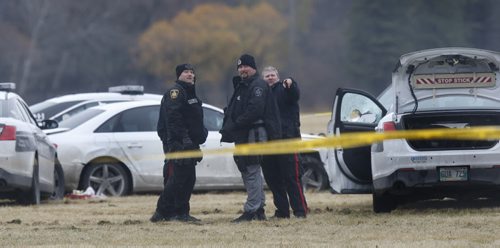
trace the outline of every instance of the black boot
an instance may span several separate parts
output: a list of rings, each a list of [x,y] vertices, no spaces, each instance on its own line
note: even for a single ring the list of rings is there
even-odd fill
[[[268,219],[266,217],[264,208],[259,208],[256,212],[256,220],[264,220]]]
[[[289,219],[290,217],[290,215],[284,214],[281,212],[277,210],[276,210],[274,215],[270,218],[273,219]]]
[[[242,215],[235,219],[231,221],[232,223],[249,222],[255,219],[257,219],[257,215],[256,212],[244,212]]]
[[[166,216],[157,211],[155,211],[155,212],[151,218],[150,217],[150,221],[154,223],[162,221],[171,221],[172,219],[172,217],[168,216]]]
[[[182,214],[184,215],[179,215],[175,217],[175,220],[183,222],[200,222],[201,220],[192,216],[188,214]]]

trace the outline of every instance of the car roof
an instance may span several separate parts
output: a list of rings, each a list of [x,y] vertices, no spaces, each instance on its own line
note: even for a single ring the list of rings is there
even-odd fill
[[[50,101],[58,103],[65,102],[75,101],[98,100],[120,100],[125,99],[123,100],[134,99],[142,99],[161,100],[162,95],[156,94],[148,94],[150,93],[142,94],[124,94],[112,92],[103,92],[99,93],[86,93],[70,94],[52,98],[45,100],[46,101]]]
[[[17,98],[21,98],[20,96],[15,93],[12,92],[0,91],[0,100],[5,100],[7,96],[7,99]]]
[[[133,108],[139,107],[154,106],[159,106],[161,102],[150,100],[143,100],[139,101],[129,101],[113,103],[102,105],[95,106],[85,110],[76,115],[84,114],[88,111],[100,110],[101,112],[97,114],[83,122],[82,122],[75,127],[70,128],[70,130],[84,130],[95,125],[96,123],[100,123],[103,118],[107,119],[111,116],[113,116],[120,112]],[[52,135],[59,134],[62,129],[63,133],[69,129],[60,128],[56,129],[43,130],[45,132]],[[207,104],[203,104],[203,108],[211,109],[220,113],[223,114],[223,112],[220,108]],[[74,120],[72,116],[68,121]]]
[[[122,111],[122,110],[135,107],[148,106],[155,105],[159,105],[160,103],[159,101],[147,100],[143,100],[139,101],[121,102],[107,104],[105,105],[101,105],[93,107],[95,109],[101,109],[107,111],[114,110],[118,111]],[[223,112],[223,110],[219,108],[209,104],[203,103],[202,106],[206,108],[214,110],[219,112]]]

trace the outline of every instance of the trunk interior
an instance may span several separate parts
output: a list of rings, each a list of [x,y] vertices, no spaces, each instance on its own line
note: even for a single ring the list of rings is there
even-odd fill
[[[474,112],[471,111],[467,112],[447,112],[421,113],[406,115],[402,116],[401,123],[401,127],[406,130],[430,129],[443,128],[467,128],[485,126],[500,126],[500,112],[489,111],[489,112],[482,111]],[[414,149],[418,151],[448,150],[489,149],[498,143],[498,140],[407,140],[408,144]]]

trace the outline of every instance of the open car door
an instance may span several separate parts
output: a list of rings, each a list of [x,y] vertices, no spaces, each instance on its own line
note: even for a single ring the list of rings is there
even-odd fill
[[[347,89],[338,88],[333,106],[331,119],[328,124],[328,136],[336,136],[351,132],[374,132],[378,122],[388,111],[374,97],[367,93],[359,90]],[[347,149],[339,148],[328,148],[328,167],[330,178],[330,184],[333,190],[339,193],[371,193],[372,187],[371,158],[371,146],[360,147]]]

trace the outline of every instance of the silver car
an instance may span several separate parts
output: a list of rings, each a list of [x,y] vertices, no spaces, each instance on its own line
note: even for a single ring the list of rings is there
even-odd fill
[[[392,83],[385,106],[378,100],[366,93],[357,90],[339,89],[335,99],[332,117],[328,128],[330,136],[350,132],[389,132],[396,130],[442,129],[459,129],[482,126],[500,126],[500,86],[498,74],[500,65],[500,53],[491,51],[467,48],[439,48],[410,53],[401,57],[392,75]],[[329,154],[329,171],[332,176],[332,188],[339,193],[371,193],[373,197],[373,211],[378,212],[389,212],[404,202],[425,199],[449,197],[458,199],[484,197],[496,197],[500,190],[500,145],[498,140],[452,140],[448,139],[434,140],[417,140],[395,139],[353,149],[330,149]],[[367,117],[363,120],[353,121],[350,117],[350,111],[357,109]]]

